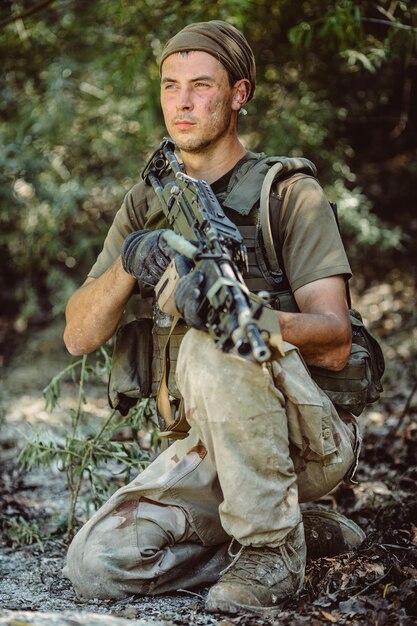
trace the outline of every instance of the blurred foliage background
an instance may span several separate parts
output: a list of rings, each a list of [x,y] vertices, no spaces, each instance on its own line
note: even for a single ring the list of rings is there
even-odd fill
[[[255,52],[258,69],[257,91],[239,128],[248,148],[273,154],[302,155],[317,163],[320,179],[330,198],[338,203],[342,231],[354,269],[364,286],[384,275],[393,267],[412,268],[415,264],[417,155],[417,6],[408,0],[221,0],[205,4],[198,0],[15,0],[0,1],[0,226],[1,288],[0,337],[10,328],[22,333],[30,325],[41,324],[62,315],[68,295],[83,281],[99,250],[108,227],[127,190],[134,184],[149,152],[154,149],[165,133],[159,103],[158,58],[165,40],[189,22],[216,19],[229,21],[245,33]]]

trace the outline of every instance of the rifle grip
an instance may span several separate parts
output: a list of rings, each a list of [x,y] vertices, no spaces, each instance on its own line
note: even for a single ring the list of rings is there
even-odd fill
[[[158,307],[166,314],[176,317],[181,317],[176,307],[174,295],[180,277],[176,268],[175,262],[173,259],[163,274],[155,287],[155,296]]]

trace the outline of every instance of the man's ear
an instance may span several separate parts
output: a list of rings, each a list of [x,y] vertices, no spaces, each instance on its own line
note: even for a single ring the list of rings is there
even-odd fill
[[[245,79],[239,79],[233,86],[233,90],[232,109],[238,111],[244,106],[248,99],[250,92],[251,86],[249,80]]]

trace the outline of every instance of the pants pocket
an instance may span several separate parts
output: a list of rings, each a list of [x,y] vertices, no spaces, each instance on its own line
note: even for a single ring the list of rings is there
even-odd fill
[[[283,393],[286,403],[285,407],[288,419],[289,437],[291,443],[303,452],[309,450],[320,457],[327,457],[337,451],[337,443],[333,435],[332,423],[334,416],[338,417],[336,410],[326,395],[313,380],[297,349],[290,344],[285,344],[286,353],[284,358],[272,363],[272,373],[276,387]]]

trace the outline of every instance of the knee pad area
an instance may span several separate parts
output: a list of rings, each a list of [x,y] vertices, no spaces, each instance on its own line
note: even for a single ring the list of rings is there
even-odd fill
[[[183,541],[191,539],[193,532],[182,508],[170,505],[165,506],[155,502],[141,501],[138,508],[136,525],[138,546],[142,556],[153,554],[158,551],[168,546],[172,546]]]

